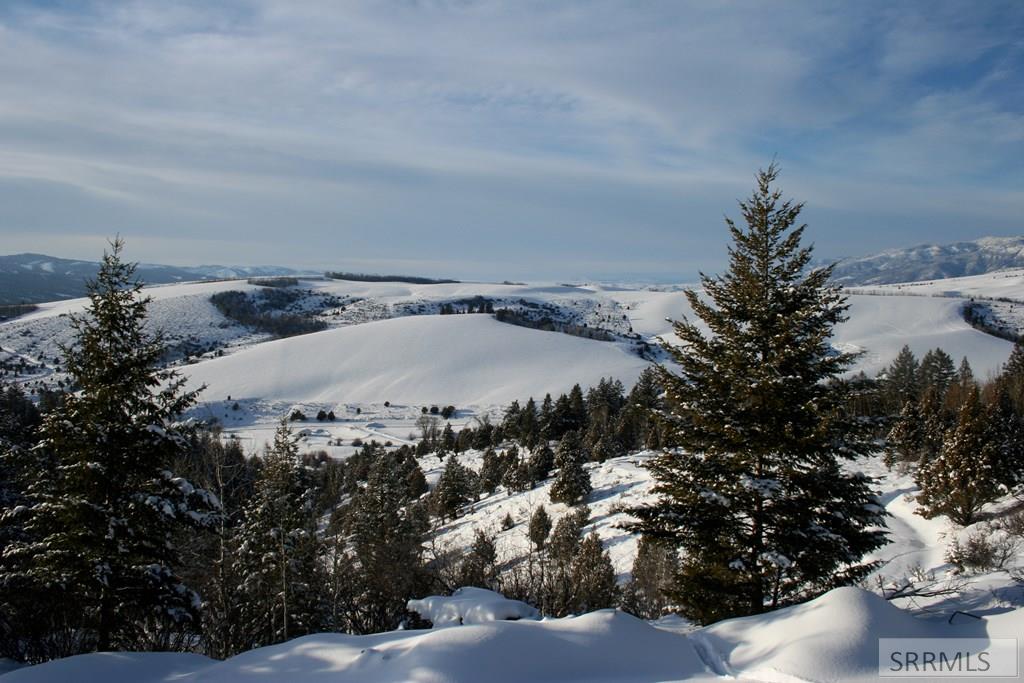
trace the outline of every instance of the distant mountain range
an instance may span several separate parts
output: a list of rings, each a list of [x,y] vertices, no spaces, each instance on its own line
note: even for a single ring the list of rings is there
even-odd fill
[[[85,281],[96,275],[99,264],[95,262],[64,259],[45,255],[28,253],[0,257],[0,305],[33,303],[78,297],[86,295]],[[145,284],[162,284],[186,281],[235,278],[308,275],[312,273],[276,266],[241,267],[237,266],[203,265],[192,267],[181,267],[151,264],[140,264],[136,273]]]
[[[873,255],[841,260],[834,271],[833,280],[845,285],[862,286],[931,280],[982,274],[999,270],[1024,268],[1024,237],[986,237],[975,240],[943,245],[920,245],[907,248],[887,250]],[[85,296],[85,281],[97,273],[98,263],[65,259],[39,254],[19,254],[0,257],[0,305],[41,302]],[[137,271],[139,278],[147,284],[161,284],[185,281],[255,277],[321,275],[317,273],[276,266],[237,266],[205,265],[185,267],[150,264],[141,264]]]
[[[943,245],[920,245],[907,248],[887,250],[874,255],[841,260],[833,273],[833,279],[845,285],[877,285],[940,279],[982,274],[1005,269],[1024,268],[1024,237],[987,237],[976,240]]]

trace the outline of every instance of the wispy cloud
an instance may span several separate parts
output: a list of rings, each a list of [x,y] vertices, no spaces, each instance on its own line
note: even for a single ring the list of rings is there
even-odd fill
[[[6,247],[81,256],[82,241],[121,230],[141,260],[268,262],[337,267],[366,262],[452,268],[465,277],[545,277],[660,272],[675,258],[683,278],[723,260],[721,217],[748,190],[753,171],[776,155],[784,166],[783,187],[808,203],[812,237],[826,256],[928,240],[1020,232],[1024,173],[1024,14],[1016,3],[840,3],[420,2],[252,2],[219,3],[101,2],[84,4],[8,3],[0,10],[0,234]],[[197,239],[202,253],[190,255],[188,241]]]

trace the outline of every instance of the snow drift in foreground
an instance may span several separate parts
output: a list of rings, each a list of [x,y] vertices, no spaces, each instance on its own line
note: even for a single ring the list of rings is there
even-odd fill
[[[0,677],[2,683],[110,682],[115,683],[233,683],[309,681],[378,683],[406,681],[421,683],[520,683],[526,681],[631,682],[719,680],[724,676],[753,681],[848,681],[877,679],[878,637],[1015,637],[1024,630],[1024,610],[1009,611],[980,620],[964,619],[962,623],[918,619],[869,592],[856,588],[840,588],[808,603],[768,614],[725,621],[684,636],[659,629],[622,612],[603,610],[570,619],[495,621],[423,631],[399,631],[367,636],[319,634],[256,650],[219,662],[187,654],[90,654],[22,669]],[[461,612],[472,613],[474,596],[483,615],[502,596],[486,591],[462,593]]]

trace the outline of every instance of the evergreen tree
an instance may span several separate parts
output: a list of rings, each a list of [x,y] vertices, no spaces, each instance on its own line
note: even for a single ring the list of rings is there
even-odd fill
[[[534,482],[539,482],[548,478],[554,465],[554,453],[546,443],[544,443],[534,450],[529,459],[530,478]]]
[[[921,460],[924,439],[923,430],[923,421],[917,400],[908,400],[901,411],[898,419],[888,434],[887,444],[884,459],[886,466],[891,468],[900,463],[917,462]]]
[[[1005,384],[1011,399],[1018,412],[1024,413],[1024,339],[1019,339],[1015,344],[1000,376],[1000,381]]]
[[[554,502],[559,502],[571,505],[575,505],[583,501],[592,489],[590,475],[584,467],[586,456],[581,446],[578,432],[573,431],[566,433],[559,444],[555,457],[555,462],[558,472],[550,490],[550,499]]]
[[[574,588],[572,601],[569,610],[575,613],[584,613],[616,606],[620,593],[615,577],[614,569],[608,552],[604,550],[600,539],[596,533],[590,533],[580,544],[571,564],[571,574]]]
[[[357,589],[357,608],[351,616],[351,628],[358,633],[375,633],[395,629],[405,616],[405,603],[423,587],[421,534],[407,505],[408,490],[402,470],[392,458],[378,457],[371,466],[366,484],[354,497],[346,522],[350,545],[354,554]]]
[[[939,347],[926,353],[921,362],[918,373],[920,388],[922,392],[932,389],[936,390],[939,395],[944,395],[956,377],[956,371],[952,357]]]
[[[541,439],[546,442],[554,439],[553,432],[554,402],[550,394],[549,392],[544,397],[538,418]]]
[[[997,481],[1003,489],[1012,491],[1024,484],[1024,420],[1015,407],[1008,386],[1002,381],[996,383],[994,399],[986,408],[985,421],[988,427],[990,441],[995,451]]]
[[[527,448],[534,448],[540,439],[540,424],[534,399],[530,397],[520,414],[518,426],[518,438],[521,445]]]
[[[472,586],[489,589],[496,589],[497,571],[496,565],[497,555],[494,539],[478,528],[474,534],[474,541],[460,566],[458,582],[459,586]]]
[[[998,453],[993,443],[980,402],[979,390],[975,386],[967,394],[958,414],[956,425],[947,432],[940,455],[919,467],[916,480],[921,491],[918,497],[922,515],[929,517],[945,514],[956,523],[965,526],[973,522],[982,507],[997,498],[1001,490],[999,483]]]
[[[568,412],[566,418],[566,431],[581,431],[585,429],[587,425],[587,412],[583,393],[579,384],[575,384],[571,390],[568,399]]]
[[[639,542],[636,557],[633,564],[630,581],[626,585],[623,592],[622,609],[627,612],[642,619],[656,620],[665,614],[669,606],[668,595],[671,591],[679,566],[675,551],[671,547],[657,542],[648,536],[642,536]]]
[[[542,551],[552,528],[552,522],[543,505],[541,505],[536,510],[531,517],[529,524],[529,538],[538,552]]]
[[[533,474],[533,470],[528,459],[519,457],[517,451],[510,458],[502,482],[506,489],[515,492],[521,492],[529,490],[533,488],[535,484]]]
[[[726,219],[733,241],[726,275],[701,278],[710,303],[691,290],[686,293],[692,309],[712,331],[708,337],[698,325],[684,319],[673,326],[683,345],[666,347],[683,374],[660,371],[666,394],[672,448],[650,462],[658,501],[630,511],[640,520],[630,527],[682,549],[683,559],[675,594],[684,615],[699,623],[768,610],[808,599],[836,586],[852,583],[867,575],[876,564],[861,561],[864,555],[885,543],[884,534],[876,529],[885,514],[874,495],[867,477],[845,471],[839,462],[867,454],[874,447],[863,423],[850,414],[845,384],[837,378],[852,362],[852,356],[835,353],[828,343],[834,327],[845,319],[846,303],[839,287],[829,284],[832,268],[808,270],[812,249],[800,245],[805,226],[795,227],[802,205],[786,201],[771,186],[778,172],[774,165],[758,174],[756,191],[740,207],[748,228],[742,229]]]
[[[432,494],[432,507],[435,515],[443,521],[449,518],[454,518],[458,516],[458,511],[473,499],[474,486],[470,479],[468,469],[459,462],[456,456],[451,455]]]
[[[248,639],[247,649],[273,644],[313,632],[318,628],[319,606],[317,590],[320,582],[319,564],[323,545],[317,534],[317,521],[312,473],[300,461],[297,444],[286,419],[277,428],[272,448],[264,455],[252,498],[245,507],[244,520],[238,534],[239,539],[234,572],[240,579],[242,629]]]
[[[946,409],[940,393],[933,387],[926,391],[920,404],[918,412],[921,420],[919,438],[919,464],[929,462],[938,456],[942,449],[945,435],[954,422],[951,415]]]
[[[882,381],[890,410],[898,410],[905,405],[907,401],[916,400],[921,392],[921,385],[919,371],[919,364],[909,345],[904,345],[891,365],[885,370]]]
[[[158,369],[166,349],[161,337],[148,334],[145,328],[148,299],[140,295],[141,285],[134,277],[135,266],[121,261],[122,241],[115,240],[103,259],[96,279],[88,284],[89,304],[84,315],[71,317],[76,343],[63,349],[65,367],[78,391],[65,397],[61,408],[46,415],[40,428],[36,475],[25,491],[31,503],[20,508],[12,521],[23,527],[26,537],[5,547],[0,558],[0,594],[31,597],[33,609],[50,622],[52,637],[62,641],[48,652],[58,656],[99,649],[166,649],[182,643],[183,634],[199,628],[198,597],[178,576],[179,552],[172,539],[183,526],[205,526],[216,520],[216,498],[173,473],[171,466],[187,445],[178,417],[195,402],[195,393],[183,391],[184,381],[171,371]]]
[[[486,493],[493,493],[504,478],[507,467],[506,459],[498,454],[493,448],[488,448],[484,453],[482,459],[481,468],[479,474],[479,483],[480,491]]]

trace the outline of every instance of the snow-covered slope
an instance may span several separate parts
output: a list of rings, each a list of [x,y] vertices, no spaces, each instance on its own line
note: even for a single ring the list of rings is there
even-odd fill
[[[373,322],[261,344],[226,357],[205,361],[184,369],[193,386],[207,385],[205,396],[215,400],[227,395],[273,401],[445,403],[461,406],[503,404],[526,396],[565,392],[577,382],[586,387],[603,377],[614,376],[629,385],[647,364],[617,344],[593,341],[558,333],[538,331],[501,323],[485,315],[410,316]]]
[[[985,237],[977,240],[944,245],[922,245],[901,249],[893,249],[869,256],[847,259],[840,262],[834,272],[834,280],[849,285],[869,285],[929,280],[982,274],[1010,268],[1024,268],[1024,237]]]
[[[976,330],[964,321],[960,311],[966,299],[953,297],[910,296],[895,288],[885,288],[883,296],[851,293],[849,319],[834,330],[833,345],[842,350],[864,353],[854,367],[855,372],[862,370],[872,377],[891,362],[905,343],[919,356],[936,347],[941,347],[955,359],[967,357],[977,376],[983,379],[998,371],[1009,355],[1012,346],[1009,342]],[[644,336],[662,338],[672,343],[679,341],[672,332],[672,320],[685,316],[691,320],[695,319],[685,295],[680,292],[621,291],[607,293],[624,307],[634,330]],[[1001,281],[993,276],[986,276],[983,283],[979,277],[964,294],[993,291],[993,284]],[[1016,291],[1016,287],[1024,288],[1018,281],[1016,286],[1007,285],[1002,291]]]

